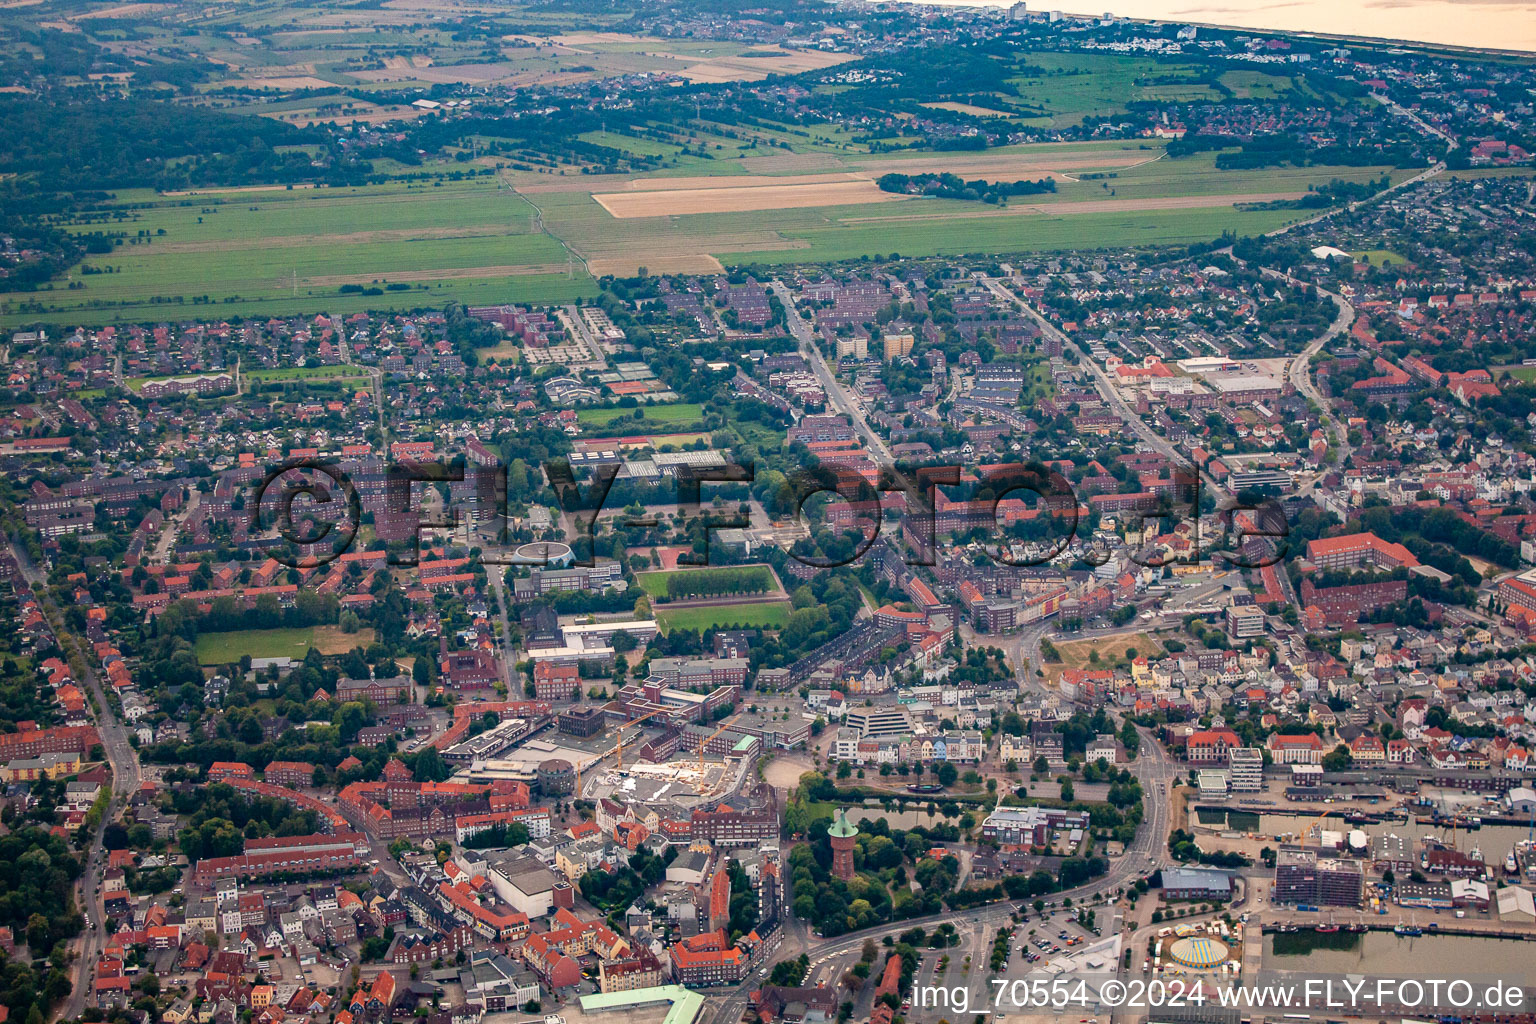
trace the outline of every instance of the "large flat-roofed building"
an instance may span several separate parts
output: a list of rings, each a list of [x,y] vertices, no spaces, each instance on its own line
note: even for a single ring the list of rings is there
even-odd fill
[[[1228,490],[1235,494],[1248,489],[1262,487],[1273,487],[1280,491],[1287,491],[1294,485],[1291,476],[1283,470],[1273,469],[1253,468],[1253,469],[1233,471],[1228,477],[1226,483]]]
[[[611,587],[622,589],[622,568],[618,562],[602,562],[590,567],[575,567],[567,569],[534,569],[529,577],[514,579],[514,597],[518,602],[528,601],[553,591],[601,591]]]
[[[681,687],[739,685],[745,682],[750,665],[747,658],[711,658],[699,659],[677,658],[653,658],[649,664],[649,672],[652,679],[664,685]]]
[[[995,809],[983,822],[983,836],[1002,845],[1035,846],[1050,846],[1052,832],[1064,829],[1086,829],[1090,826],[1087,812],[1034,806],[1020,808],[1006,807]]]
[[[623,720],[634,720],[653,711],[667,712],[662,716],[679,724],[689,721],[704,722],[721,710],[735,704],[741,690],[736,684],[718,685],[706,693],[699,693],[670,686],[648,679],[644,684],[628,684],[620,690],[615,701],[608,705],[609,713]]]
[[[787,719],[781,719],[767,713],[747,711],[735,715],[729,729],[722,735],[721,739],[734,734],[737,738],[732,741],[732,749],[742,736],[755,738],[764,749],[773,748],[788,750],[805,744],[810,737],[811,721],[802,716],[793,714]],[[706,726],[711,733],[716,730],[713,726]]]
[[[1282,850],[1277,857],[1273,897],[1273,902],[1297,905],[1351,907],[1359,904],[1363,885],[1363,875],[1359,864],[1353,861],[1319,856],[1316,850]]]
[[[1227,872],[1206,868],[1180,868],[1164,869],[1161,874],[1164,899],[1214,899],[1225,900],[1231,898],[1233,886],[1231,875]]]
[[[513,855],[492,862],[487,877],[498,897],[509,906],[533,919],[545,916],[553,909],[554,887],[563,880],[534,857],[525,855]]]
[[[606,716],[600,707],[593,706],[577,706],[562,712],[557,719],[559,732],[580,737],[590,737],[603,731],[606,723]]]
[[[1260,637],[1264,634],[1265,620],[1264,612],[1255,605],[1233,605],[1225,609],[1226,628],[1229,635],[1235,639],[1244,639]]]
[[[1272,400],[1279,397],[1282,386],[1280,380],[1266,374],[1239,370],[1235,372],[1218,371],[1206,374],[1206,382],[1222,397],[1229,400],[1252,401]]]
[[[728,808],[711,811],[696,809],[690,814],[691,838],[696,841],[704,840],[719,846],[753,846],[775,838],[779,835],[780,821],[776,806],[738,811]]]
[[[1263,773],[1264,765],[1262,751],[1255,747],[1240,747],[1231,749],[1228,753],[1228,766],[1230,777],[1230,787],[1233,792],[1258,792],[1263,790]]]
[[[912,727],[908,711],[903,707],[860,707],[850,709],[846,712],[845,721],[848,727],[857,730],[862,738],[873,738],[902,735],[911,732]]]
[[[625,620],[620,621],[589,623],[573,623],[561,625],[561,630],[567,644],[574,647],[597,648],[611,646],[612,637],[620,633],[628,633],[642,647],[657,635],[659,627],[655,620]]]

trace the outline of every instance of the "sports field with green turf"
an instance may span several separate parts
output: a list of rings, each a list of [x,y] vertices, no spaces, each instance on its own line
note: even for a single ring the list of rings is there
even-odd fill
[[[676,403],[666,405],[644,406],[633,408],[618,407],[583,409],[578,412],[578,419],[585,426],[606,427],[618,420],[623,420],[628,433],[644,433],[654,426],[668,426],[693,423],[702,417],[702,407],[695,403]],[[636,413],[643,414],[636,419]]]
[[[788,600],[776,602],[762,602],[671,608],[664,605],[655,609],[656,618],[665,632],[674,629],[701,630],[737,627],[746,628],[781,629],[787,624],[791,609]]]

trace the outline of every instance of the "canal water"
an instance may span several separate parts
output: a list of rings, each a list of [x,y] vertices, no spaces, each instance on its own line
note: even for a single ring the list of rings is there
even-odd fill
[[[1382,977],[1484,977],[1494,974],[1514,983],[1536,984],[1536,944],[1519,940],[1447,935],[1400,936],[1387,930],[1362,933],[1272,933],[1264,936],[1263,967],[1267,969],[1328,974],[1357,974]]]
[[[959,817],[949,818],[939,812],[929,815],[925,807],[921,810],[901,810],[897,809],[887,812],[879,804],[867,805],[847,805],[849,819],[856,824],[862,818],[868,818],[873,821],[884,818],[891,828],[908,829],[918,826],[929,828],[944,824],[953,824],[958,826]],[[975,808],[970,810],[975,822],[979,823],[989,812],[984,808]],[[920,805],[907,805],[913,807]]]

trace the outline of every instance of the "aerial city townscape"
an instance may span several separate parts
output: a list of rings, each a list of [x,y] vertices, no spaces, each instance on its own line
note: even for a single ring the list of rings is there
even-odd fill
[[[769,1024],[1141,1024],[1534,1024],[1536,892],[1536,55],[1396,39],[1385,7],[1378,39],[999,7],[779,0],[243,0],[217,5],[20,0],[0,4],[0,584],[0,1024]]]

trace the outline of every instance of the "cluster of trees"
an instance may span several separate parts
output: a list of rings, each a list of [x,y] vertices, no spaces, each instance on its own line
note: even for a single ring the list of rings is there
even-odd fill
[[[55,724],[57,705],[50,690],[39,686],[33,673],[23,670],[20,664],[11,657],[6,657],[0,664],[0,718],[7,722],[30,720],[44,726]],[[56,648],[39,651],[36,661],[40,662],[53,655]],[[9,621],[20,621],[13,617]]]
[[[775,986],[792,987],[798,987],[804,979],[809,966],[808,954],[803,953],[795,958],[776,962],[773,966],[768,977],[767,984]]]
[[[959,864],[952,857],[928,857],[935,842],[959,840],[960,833],[952,824],[934,828],[892,829],[886,819],[860,819],[854,854],[856,877],[849,883],[830,875],[831,847],[826,832],[831,819],[822,813],[797,828],[808,840],[791,851],[789,876],[794,913],[829,937],[890,920],[901,920],[1003,900],[1039,896],[1084,884],[1108,869],[1104,857],[1064,858],[1054,874],[1042,869],[1028,876],[1011,876],[998,883],[955,889]],[[1129,783],[1117,781],[1123,799],[1135,798],[1125,813],[1105,804],[1091,804],[1093,826],[1100,829],[1126,823],[1132,832],[1140,818],[1140,790],[1132,779]],[[826,796],[827,780],[818,773],[805,773],[799,797]],[[793,821],[801,802],[792,800],[786,821]],[[914,893],[908,881],[916,881],[921,891]]]
[[[188,826],[178,832],[177,843],[191,862],[210,857],[236,856],[243,851],[246,839],[314,834],[320,830],[317,812],[296,809],[284,801],[273,798],[251,798],[223,783],[209,786],[174,790],[162,799],[168,813],[189,817]]]
[[[1008,197],[1052,193],[1056,191],[1055,180],[1049,177],[1032,181],[1023,179],[1010,182],[991,182],[981,179],[966,181],[952,173],[924,173],[911,175],[892,172],[880,176],[875,182],[881,191],[900,194],[913,194],[950,199],[980,201],[991,204],[1006,203]]]
[[[819,827],[813,826],[809,842],[796,845],[789,856],[789,876],[794,912],[800,918],[808,921],[825,937],[836,936],[848,931],[883,923],[891,918],[891,900],[885,882],[877,875],[862,873],[847,882],[830,874],[831,850],[825,827],[829,819],[822,818]],[[895,855],[899,861],[901,854],[898,850]]]
[[[320,179],[311,145],[329,153],[332,139],[324,130],[300,128],[268,118],[138,99],[96,99],[61,101],[51,97],[12,97],[0,105],[0,135],[12,141],[0,156],[0,171],[28,178],[52,192],[85,192],[140,187],[170,190],[198,185],[308,182]],[[372,169],[366,162],[337,160],[338,184],[360,184]]]
[[[730,919],[729,932],[732,940],[748,932],[757,925],[759,918],[758,895],[740,861],[732,859],[728,868],[730,885],[729,908]]]
[[[609,915],[622,913],[630,904],[641,898],[647,888],[659,884],[665,874],[666,868],[676,856],[676,848],[669,846],[663,855],[654,855],[645,850],[637,850],[631,857],[627,866],[611,873],[597,870],[589,871],[580,878],[579,887],[584,898]]]
[[[0,837],[0,923],[12,928],[18,942],[25,941],[31,958],[0,959],[0,1002],[15,1019],[31,1024],[41,1024],[51,1006],[70,992],[68,943],[81,932],[84,922],[73,900],[74,885],[84,868],[62,837],[41,828],[25,828]]]
[[[1217,150],[1216,165],[1219,169],[1254,169],[1285,166],[1370,166],[1390,163],[1396,166],[1422,166],[1426,157],[1419,147],[1406,141],[1380,145],[1360,145],[1334,144],[1323,146],[1310,144],[1295,136],[1285,134],[1267,135],[1245,138],[1191,132],[1167,145],[1169,157],[1179,157]]]
[[[952,676],[955,684],[966,683],[979,686],[1007,679],[1011,674],[1002,650],[995,647],[973,647],[967,648]]]
[[[1337,178],[1331,179],[1328,183],[1310,188],[1308,194],[1296,202],[1302,208],[1324,208],[1329,206],[1360,201],[1385,190],[1391,186],[1391,176],[1384,174],[1378,179],[1372,179],[1362,182],[1352,182]]]
[[[848,631],[854,624],[856,615],[863,602],[858,585],[872,581],[874,574],[867,564],[854,569],[851,565],[837,572],[821,572],[792,593],[793,610],[777,644],[754,646],[751,655],[754,668],[788,666],[809,651]],[[777,547],[769,546],[763,550],[767,561],[779,571],[780,578],[784,578],[790,556]]]
[[[492,848],[519,847],[525,845],[529,839],[528,828],[521,823],[515,822],[505,826],[495,826],[465,840],[462,845],[467,848]]]
[[[1176,829],[1170,834],[1168,842],[1170,854],[1180,862],[1193,862],[1205,865],[1224,868],[1235,868],[1247,866],[1251,861],[1240,853],[1228,851],[1207,852],[1200,849],[1193,834],[1183,829]]]
[[[696,597],[712,597],[745,594],[767,593],[772,588],[772,578],[768,568],[761,566],[731,568],[717,568],[669,573],[666,578],[667,597],[673,600]]]
[[[1085,858],[1066,858],[1059,862],[1058,873],[1054,875],[1041,868],[1027,875],[1007,875],[1001,882],[984,886],[971,886],[953,893],[944,901],[952,908],[970,907],[1005,899],[1016,900],[1041,897],[1065,889],[1075,888],[1105,873],[1109,867],[1106,858],[1096,856]]]

